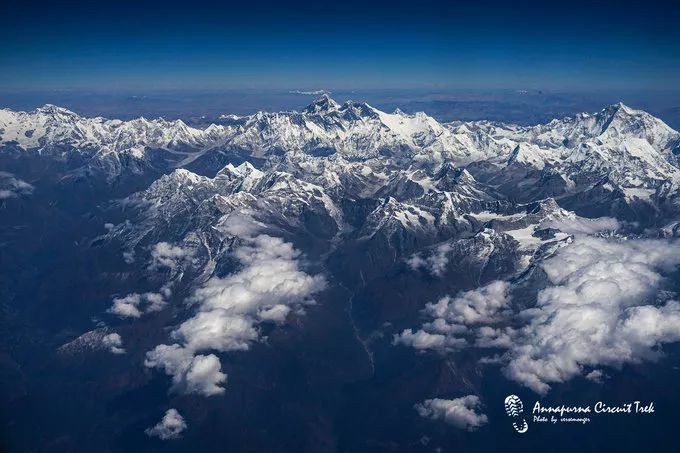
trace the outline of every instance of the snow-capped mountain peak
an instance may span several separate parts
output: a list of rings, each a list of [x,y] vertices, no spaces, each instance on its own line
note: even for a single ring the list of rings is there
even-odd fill
[[[332,112],[336,111],[340,108],[340,104],[333,100],[329,95],[325,93],[315,100],[309,105],[303,109],[303,112],[308,114],[323,115]]]
[[[35,112],[40,114],[49,115],[60,115],[70,117],[78,117],[77,114],[68,109],[51,104],[46,104],[36,109]]]

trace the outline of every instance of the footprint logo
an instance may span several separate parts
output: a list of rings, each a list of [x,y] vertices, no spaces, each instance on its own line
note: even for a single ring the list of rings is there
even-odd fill
[[[512,424],[515,430],[519,433],[524,433],[528,431],[528,424],[524,418],[520,418],[523,411],[523,404],[521,400],[518,396],[514,395],[508,395],[505,400],[505,410],[509,417],[513,418],[513,422]]]

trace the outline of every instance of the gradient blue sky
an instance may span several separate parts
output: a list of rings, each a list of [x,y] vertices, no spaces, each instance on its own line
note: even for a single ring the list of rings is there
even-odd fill
[[[190,89],[370,89],[381,88],[456,89],[630,89],[675,90],[680,79],[680,7],[653,2],[515,1],[466,2],[421,0],[407,1],[241,1],[237,2],[173,1],[86,1],[41,2],[4,0],[0,8],[0,90],[72,89],[113,90]]]

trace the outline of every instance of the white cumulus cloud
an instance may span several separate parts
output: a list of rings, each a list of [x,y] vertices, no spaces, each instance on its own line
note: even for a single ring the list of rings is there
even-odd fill
[[[545,261],[542,266],[552,284],[538,293],[536,306],[521,313],[529,322],[520,330],[506,356],[508,364],[505,370],[506,375],[540,393],[548,392],[551,383],[560,383],[602,365],[618,367],[626,363],[635,363],[656,357],[659,344],[680,340],[680,305],[673,301],[656,301],[657,291],[663,279],[662,274],[673,270],[680,262],[680,243],[657,240],[611,240],[581,236],[572,245],[563,248],[553,257]]]
[[[456,427],[470,431],[474,431],[488,422],[487,416],[480,412],[481,402],[479,398],[475,395],[468,395],[463,397],[450,400],[444,399],[429,399],[420,404],[416,404],[415,407],[421,417],[428,418],[435,420],[442,420]]]
[[[132,293],[122,297],[113,298],[113,304],[108,310],[109,313],[122,317],[140,318],[145,313],[149,313],[162,310],[167,305],[166,297],[170,295],[170,290],[167,286],[162,288],[160,293],[149,292],[141,294],[136,293]]]
[[[283,323],[290,311],[302,312],[304,306],[313,303],[312,296],[326,287],[323,276],[311,276],[299,269],[299,253],[290,243],[264,234],[251,238],[247,238],[245,244],[237,248],[233,254],[243,266],[240,270],[225,277],[213,277],[194,293],[192,300],[198,307],[197,313],[174,330],[171,336],[177,343],[170,345],[160,345],[147,354],[146,366],[161,368],[172,377],[175,388],[183,392],[210,395],[221,393],[227,376],[221,371],[220,362],[214,354],[199,356],[199,352],[210,351],[226,352],[248,350],[251,343],[260,339],[258,324],[265,322]]]
[[[181,433],[187,429],[187,425],[184,419],[175,408],[170,408],[165,414],[160,422],[154,426],[145,430],[146,434],[151,437],[157,437],[163,440],[169,440],[181,437]]]
[[[449,243],[444,243],[435,248],[429,256],[424,257],[420,254],[416,254],[407,260],[408,265],[414,270],[422,268],[427,270],[434,275],[440,277],[444,274],[449,261],[448,255],[452,250],[453,246]]]
[[[547,278],[545,286],[536,293],[536,305],[522,310],[512,307],[512,286],[506,282],[495,282],[478,289],[462,293],[454,298],[448,296],[427,305],[423,312],[427,320],[418,330],[408,329],[395,336],[395,343],[405,344],[420,350],[433,350],[445,353],[466,346],[505,349],[495,362],[502,363],[505,376],[543,394],[554,384],[564,382],[580,375],[597,382],[605,376],[602,367],[614,367],[659,358],[662,344],[680,341],[680,304],[662,289],[665,275],[675,270],[680,263],[680,241],[604,238],[578,235],[572,243],[557,250],[555,254],[539,263]]]
[[[151,256],[152,260],[149,266],[149,270],[156,270],[165,267],[174,271],[181,265],[192,260],[194,254],[194,250],[170,244],[166,242],[160,242],[155,244],[151,252]]]
[[[122,340],[121,336],[117,333],[106,334],[102,339],[102,342],[105,347],[108,348],[111,353],[118,354],[124,354],[125,350],[122,346]]]
[[[224,388],[220,386],[226,382],[227,376],[221,372],[221,363],[215,354],[205,355],[195,354],[195,352],[178,344],[168,345],[162,344],[146,354],[145,366],[163,368],[168,375],[172,376],[173,389],[183,393],[196,393],[208,396],[224,393]]]
[[[17,178],[11,173],[0,171],[0,200],[19,197],[23,195],[29,195],[33,192],[34,188],[32,185],[22,180]]]
[[[466,337],[478,335],[485,341],[489,341],[492,334],[485,325],[496,323],[506,317],[509,313],[509,283],[502,281],[495,281],[480,288],[463,292],[456,297],[445,296],[435,303],[428,303],[422,313],[431,321],[426,323],[418,330],[407,329],[395,337],[395,343],[408,345],[421,350],[430,349],[443,351],[460,348],[468,344]]]

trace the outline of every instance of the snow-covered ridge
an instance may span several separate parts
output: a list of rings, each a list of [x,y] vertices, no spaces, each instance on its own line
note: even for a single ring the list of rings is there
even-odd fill
[[[126,121],[82,117],[64,108],[47,105],[30,112],[17,112],[7,109],[0,110],[0,143],[15,143],[26,150],[45,150],[52,146],[67,145],[76,149],[95,147],[103,151],[120,152],[138,149],[142,152],[144,147],[173,150],[190,148],[196,150],[227,144],[251,150],[256,154],[264,154],[272,150],[309,150],[331,148],[348,153],[375,152],[382,148],[398,148],[427,149],[436,153],[449,152],[463,156],[467,152],[455,139],[455,133],[425,114],[408,115],[401,113],[388,114],[363,103],[349,101],[341,105],[324,95],[300,112],[257,113],[246,117],[223,116],[224,124],[213,124],[203,129],[190,127],[180,120],[170,121],[159,119],[150,120],[143,118]]]
[[[132,150],[137,147],[170,148],[185,145],[198,147],[217,139],[222,132],[219,126],[212,126],[203,130],[190,127],[180,120],[169,121],[162,119],[149,120],[142,118],[127,121],[105,119],[101,117],[93,118],[82,117],[69,110],[49,104],[30,112],[17,112],[7,109],[0,110],[0,143],[14,142],[26,150],[40,150],[59,145],[67,145],[76,150],[83,148],[93,147],[105,152],[116,152]]]
[[[299,112],[260,112],[247,116],[222,116],[220,124],[213,124],[202,129],[189,126],[180,120],[149,119],[141,118],[127,121],[82,117],[64,108],[48,105],[29,112],[17,112],[6,109],[0,110],[0,144],[17,146],[22,150],[57,156],[78,152],[94,157],[100,166],[121,171],[123,156],[151,166],[150,150],[161,150],[170,167],[184,167],[214,150],[218,152],[236,150],[253,158],[295,167],[310,166],[321,160],[346,166],[354,162],[379,162],[385,164],[401,158],[400,166],[434,170],[447,161],[459,166],[486,160],[497,165],[521,166],[541,171],[556,169],[568,179],[579,173],[609,175],[614,182],[633,188],[653,189],[662,181],[676,179],[679,164],[680,134],[655,117],[643,111],[632,109],[620,103],[610,106],[595,114],[581,114],[530,127],[482,121],[443,124],[424,113],[383,112],[365,103],[350,101],[340,104],[325,94]]]

